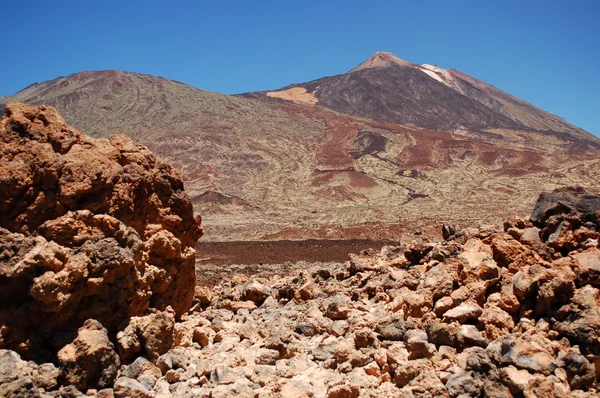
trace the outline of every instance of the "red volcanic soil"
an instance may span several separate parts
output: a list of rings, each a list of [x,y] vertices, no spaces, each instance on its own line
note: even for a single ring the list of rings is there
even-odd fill
[[[404,136],[413,140],[412,144],[406,147],[395,160],[402,169],[438,169],[445,168],[454,163],[453,159],[462,159],[475,158],[477,164],[483,167],[491,167],[495,174],[515,176],[537,172],[544,172],[548,170],[542,155],[533,151],[504,147],[493,144],[428,129],[415,129],[400,125],[388,124],[366,120],[357,122],[323,110],[317,107],[310,107],[293,104],[277,104],[282,109],[294,113],[306,114],[322,119],[326,127],[323,139],[314,146],[319,168],[313,176],[313,185],[325,184],[342,173],[347,173],[350,186],[369,188],[377,184],[368,177],[354,171],[355,159],[365,154],[349,146],[362,135],[369,135],[373,141],[365,150],[369,153],[385,150],[385,141],[381,142],[382,137],[372,133],[360,133],[366,129],[373,128]]]
[[[198,242],[196,248],[198,253],[196,262],[197,278],[197,284],[211,287],[230,279],[235,274],[268,276],[289,274],[303,267],[301,262],[311,263],[322,262],[343,262],[349,260],[349,253],[359,253],[365,250],[378,250],[387,245],[398,245],[398,242],[384,241],[360,240],[314,240],[292,241],[248,241],[226,242]]]
[[[348,253],[358,253],[369,248],[378,250],[384,246],[398,244],[397,242],[364,240],[354,239],[350,240],[313,240],[291,241],[247,241],[225,242],[198,242],[196,246],[198,253],[197,263],[202,264],[208,263],[217,265],[234,264],[256,264],[260,265],[267,264],[282,264],[288,262],[304,261],[309,262],[342,262],[348,260]]]
[[[352,158],[348,154],[349,149],[347,145],[350,140],[356,136],[359,128],[359,124],[334,117],[325,118],[326,127],[324,140],[316,146],[316,156],[319,162],[319,167],[334,169],[343,169],[353,167],[354,163]]]

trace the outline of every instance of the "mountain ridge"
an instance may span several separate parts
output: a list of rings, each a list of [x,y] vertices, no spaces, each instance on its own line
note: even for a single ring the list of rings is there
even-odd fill
[[[403,60],[390,53],[379,52],[346,73],[322,78],[303,83],[295,83],[278,89],[242,94],[247,97],[266,99],[277,98],[285,100],[296,100],[284,94],[291,90],[306,90],[312,101],[298,101],[328,108],[343,113],[375,120],[380,122],[404,124],[451,132],[469,131],[472,136],[482,132],[498,133],[507,136],[512,134],[501,130],[560,133],[565,141],[580,140],[595,146],[600,143],[600,139],[588,132],[567,122],[561,118],[455,69],[444,69],[428,64],[418,65]]]
[[[72,126],[96,138],[122,133],[149,147],[155,154],[181,170],[195,210],[203,215],[206,233],[205,240],[228,241],[283,239],[393,239],[412,230],[436,231],[441,220],[460,223],[497,222],[513,214],[526,214],[541,189],[550,190],[563,185],[584,185],[597,190],[600,179],[600,157],[592,144],[580,143],[570,136],[518,131],[511,136],[492,131],[458,132],[437,131],[423,127],[384,123],[345,114],[320,106],[308,106],[279,98],[232,96],[206,91],[174,81],[149,75],[108,70],[100,72],[85,72],[40,83],[0,102],[17,101],[55,106]]]

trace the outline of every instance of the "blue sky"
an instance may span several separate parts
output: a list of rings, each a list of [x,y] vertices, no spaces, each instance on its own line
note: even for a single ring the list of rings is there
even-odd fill
[[[111,1],[72,0],[43,1],[3,0],[0,30],[4,56],[0,66],[0,96],[12,94],[30,84],[86,70],[116,69],[158,75],[212,91],[235,93],[276,88],[290,84],[345,72],[377,51],[389,51],[408,61],[458,69],[558,115],[590,132],[600,135],[600,22],[600,0],[493,1],[454,0],[450,1],[281,1]]]

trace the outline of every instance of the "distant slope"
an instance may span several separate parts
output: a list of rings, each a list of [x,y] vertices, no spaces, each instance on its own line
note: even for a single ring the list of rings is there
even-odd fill
[[[455,132],[491,140],[495,137],[502,137],[516,142],[529,139],[535,147],[535,141],[548,137],[554,142],[573,152],[594,151],[600,148],[600,139],[560,118],[485,83],[453,69],[446,70],[430,65],[416,65],[403,60],[389,53],[378,53],[347,73],[292,85],[278,90],[245,94],[264,99],[276,98],[314,104],[343,113],[386,123],[396,123],[442,131]],[[303,97],[290,98],[287,94],[292,91],[304,93]],[[531,137],[517,137],[525,132]],[[311,98],[307,102],[302,98]]]
[[[15,101],[56,106],[70,124],[93,136],[104,137],[114,133],[123,133],[148,146],[156,154],[181,169],[197,212],[203,215],[207,240],[295,239],[312,238],[355,238],[394,239],[405,230],[424,229],[450,219],[470,224],[476,220],[498,221],[513,213],[528,214],[540,190],[567,184],[582,184],[593,189],[600,184],[600,158],[563,155],[564,140],[530,132],[524,141],[485,137],[478,139],[416,127],[382,123],[340,114],[325,108],[299,104],[279,98],[264,101],[212,93],[158,77],[127,72],[103,71],[81,73],[33,85],[12,96],[0,99],[0,104]],[[300,91],[294,97],[305,99]]]

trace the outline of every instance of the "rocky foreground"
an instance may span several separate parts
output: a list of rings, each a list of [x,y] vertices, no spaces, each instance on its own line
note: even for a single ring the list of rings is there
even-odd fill
[[[192,241],[201,233],[176,174],[149,154],[146,149],[122,138],[93,141],[66,127],[52,109],[8,107],[0,129],[3,140],[0,165],[49,176],[50,170],[61,170],[51,187],[1,176],[2,210],[31,209],[40,203],[54,203],[42,212],[21,210],[3,214],[0,237],[0,397],[73,397],[83,395],[102,397],[480,397],[599,397],[600,355],[600,197],[572,187],[542,195],[529,219],[509,219],[501,230],[490,226],[461,230],[445,224],[443,242],[419,241],[353,256],[345,266],[318,266],[301,271],[298,275],[265,279],[237,276],[213,289],[187,284]],[[109,153],[113,162],[92,174],[109,185],[87,197],[84,188],[69,191],[69,154],[75,149]],[[77,135],[74,145],[65,148],[57,131]],[[22,194],[7,205],[16,186],[37,194]],[[173,222],[175,215],[194,228],[183,229]],[[163,180],[157,197],[149,190]],[[102,180],[102,170],[112,170],[109,178]],[[179,296],[169,287],[171,282],[178,286]],[[137,189],[129,188],[130,181],[137,181]]]

